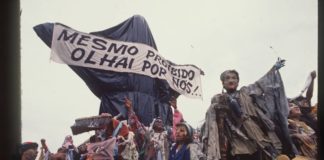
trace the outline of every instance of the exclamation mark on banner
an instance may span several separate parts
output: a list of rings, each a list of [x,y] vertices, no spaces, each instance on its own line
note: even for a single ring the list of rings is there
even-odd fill
[[[192,95],[196,95],[197,97],[197,94],[193,94],[198,90],[199,86],[198,86],[193,90]]]
[[[198,85],[194,90],[195,93],[199,87]]]

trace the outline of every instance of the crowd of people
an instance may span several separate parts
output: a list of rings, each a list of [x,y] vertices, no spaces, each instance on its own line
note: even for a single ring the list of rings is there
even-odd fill
[[[127,120],[120,120],[118,116],[114,117],[105,125],[95,130],[94,134],[82,144],[76,146],[71,135],[66,136],[62,145],[54,152],[48,148],[45,139],[41,139],[40,151],[38,152],[38,142],[26,142],[21,144],[19,148],[19,156],[21,160],[29,160],[38,158],[38,160],[246,160],[264,160],[317,159],[317,110],[318,104],[312,105],[311,101],[313,94],[313,87],[316,71],[311,72],[301,93],[292,98],[286,97],[280,80],[276,82],[274,86],[270,85],[269,81],[273,82],[275,76],[280,76],[277,71],[284,65],[284,60],[279,60],[264,77],[253,84],[237,89],[239,82],[239,73],[234,70],[227,70],[220,75],[224,90],[212,98],[210,107],[207,111],[204,124],[198,128],[194,128],[186,122],[177,106],[177,101],[175,97],[171,98],[170,105],[173,109],[173,126],[164,125],[160,117],[156,117],[149,126],[145,126],[134,112],[131,100],[125,97],[124,104],[127,111]],[[111,117],[109,113],[99,115]],[[287,110],[282,106],[287,105]],[[306,90],[306,96],[302,95]]]

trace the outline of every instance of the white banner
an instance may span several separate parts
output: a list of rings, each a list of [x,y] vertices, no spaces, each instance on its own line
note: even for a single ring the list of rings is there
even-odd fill
[[[71,65],[93,68],[119,72],[128,72],[135,73],[166,80],[172,89],[188,97],[197,98],[202,98],[201,74],[201,70],[193,65],[180,65],[172,64],[161,56],[158,53],[155,49],[145,44],[120,41],[113,40],[77,31],[55,23],[51,48],[51,59],[56,62]]]

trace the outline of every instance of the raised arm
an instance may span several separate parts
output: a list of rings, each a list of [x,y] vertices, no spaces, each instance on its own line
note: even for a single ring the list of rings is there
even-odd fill
[[[304,86],[300,92],[299,94],[292,98],[292,100],[293,100],[304,95],[303,94],[306,90],[306,102],[307,102],[309,106],[311,106],[311,102],[310,104],[313,94],[314,83],[314,79],[315,79],[317,75],[316,76],[316,71],[312,71],[307,78]]]
[[[310,104],[311,100],[311,99],[313,95],[314,82],[314,78],[315,79],[317,75],[316,76],[316,71],[312,71],[310,74],[309,79],[310,79],[310,83],[308,87],[307,86],[306,96],[307,102],[309,102]]]
[[[124,101],[125,107],[126,108],[128,112],[127,112],[129,124],[132,131],[134,131],[140,128],[144,128],[142,129],[146,130],[144,126],[139,120],[137,116],[132,107],[133,107],[132,105],[132,101],[126,97],[125,98],[125,103]]]

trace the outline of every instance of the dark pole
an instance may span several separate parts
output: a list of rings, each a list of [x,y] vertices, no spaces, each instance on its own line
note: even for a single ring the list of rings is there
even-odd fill
[[[1,159],[14,159],[14,155],[16,154],[16,146],[21,143],[21,109],[20,74],[20,9],[20,5],[19,0],[7,0],[1,2],[1,27],[0,34],[1,38],[0,49],[0,67],[1,71],[0,76],[1,76],[0,97],[0,126],[1,130],[0,135],[1,140],[0,151],[0,155]]]

